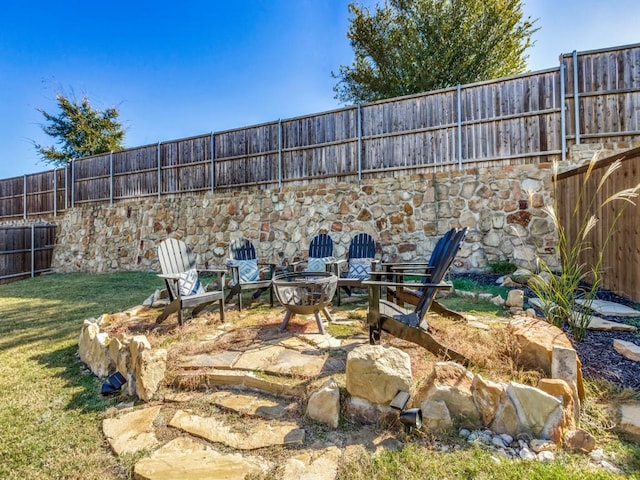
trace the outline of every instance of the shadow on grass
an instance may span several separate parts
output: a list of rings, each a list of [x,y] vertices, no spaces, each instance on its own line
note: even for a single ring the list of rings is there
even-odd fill
[[[61,379],[64,383],[63,388],[74,392],[70,397],[66,409],[89,413],[101,412],[120,397],[103,397],[99,391],[103,380],[97,377],[87,370],[77,356],[77,344],[72,344],[53,351],[32,356],[31,358],[49,370],[53,372],[52,377]]]

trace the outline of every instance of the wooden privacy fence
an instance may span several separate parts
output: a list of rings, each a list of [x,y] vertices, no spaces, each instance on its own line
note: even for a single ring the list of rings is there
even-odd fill
[[[602,266],[604,270],[602,287],[615,292],[636,302],[640,301],[640,206],[628,204],[621,211],[624,202],[616,201],[605,204],[606,199],[615,193],[627,188],[631,188],[640,183],[640,147],[600,161],[587,179],[588,165],[557,175],[557,205],[560,222],[571,246],[576,239],[586,217],[594,214],[598,219],[598,224],[591,231],[587,238],[588,249],[581,253],[580,262],[592,267],[597,263],[599,253],[604,247],[611,225],[618,214],[622,211],[605,249]],[[605,182],[599,193],[597,187],[609,165],[619,158],[623,164]]]
[[[0,227],[0,283],[5,283],[22,278],[51,270],[51,264],[55,243],[56,225],[32,225],[24,226]]]
[[[364,175],[446,165],[462,167],[473,162],[509,161],[517,163],[532,163],[563,158],[570,143],[629,140],[640,133],[640,44],[609,49],[561,55],[559,67],[523,75],[446,89],[253,126],[145,146],[76,160],[69,167],[22,177],[0,180],[0,219],[57,213],[81,203],[114,201],[170,194],[249,188],[279,188],[285,183],[332,179],[361,180]]]

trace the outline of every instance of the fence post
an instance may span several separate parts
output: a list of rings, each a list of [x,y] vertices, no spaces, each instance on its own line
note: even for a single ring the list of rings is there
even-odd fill
[[[573,90],[574,100],[575,130],[575,134],[576,144],[580,144],[580,133],[579,110],[578,80],[578,59],[576,49],[573,52],[573,80],[574,86]]]
[[[27,187],[27,174],[23,175],[23,219],[27,219],[27,191],[26,193]]]
[[[283,164],[282,153],[282,123],[281,119],[278,119],[278,185],[281,190],[283,181],[282,174]]]
[[[161,197],[161,143],[160,140],[157,144],[157,194],[159,200]]]
[[[114,180],[113,171],[113,151],[111,151],[110,154],[109,158],[110,166],[110,205],[112,205],[114,196],[113,193],[113,184]]]
[[[357,131],[357,149],[358,171],[358,183],[361,184],[362,180],[362,121],[361,104],[357,104],[357,120],[356,125]]]
[[[566,134],[566,101],[565,84],[566,66],[563,61],[560,66],[560,90],[561,128],[561,145],[562,155],[561,159],[563,163],[566,161],[566,141],[567,143]]]
[[[215,139],[214,132],[211,132],[210,146],[211,152],[211,194],[215,193]]]
[[[32,224],[31,227],[31,277],[33,278],[35,275],[35,245],[34,247],[35,239],[35,225]]]
[[[75,161],[73,158],[71,161],[71,208],[75,208]]]
[[[64,169],[65,171],[64,177],[65,179],[65,210],[69,209],[68,208],[69,195],[68,180],[68,165],[65,165]]]
[[[461,86],[459,83],[457,86],[457,136],[458,156],[458,160],[459,170],[462,170],[462,115],[461,92]]]
[[[58,216],[57,215],[57,168],[54,168],[53,173],[53,209],[54,217]]]

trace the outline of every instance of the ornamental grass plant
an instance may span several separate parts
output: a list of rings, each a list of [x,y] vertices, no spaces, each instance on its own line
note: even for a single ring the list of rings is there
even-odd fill
[[[568,325],[576,341],[584,340],[590,320],[591,306],[602,284],[603,266],[604,255],[616,228],[618,221],[627,207],[635,204],[634,200],[638,195],[640,184],[619,191],[610,195],[599,205],[598,200],[608,187],[607,182],[622,165],[620,158],[610,164],[598,182],[594,192],[589,181],[599,160],[597,152],[589,162],[583,182],[571,210],[570,217],[561,222],[558,206],[558,182],[559,164],[556,160],[553,165],[553,180],[555,204],[544,206],[543,211],[550,218],[557,235],[556,254],[560,261],[559,271],[540,256],[536,257],[534,270],[538,273],[531,278],[528,286],[541,300],[541,308],[547,321],[559,327]],[[595,248],[591,240],[593,229],[600,228],[602,240],[595,254],[595,262],[590,265],[583,261],[584,253]],[[598,213],[611,202],[616,206],[616,212],[609,225],[602,225]],[[575,238],[570,238],[564,226],[569,223],[579,226]]]

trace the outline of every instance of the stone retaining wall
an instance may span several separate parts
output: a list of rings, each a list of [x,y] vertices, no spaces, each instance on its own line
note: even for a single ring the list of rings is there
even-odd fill
[[[157,271],[155,246],[169,235],[181,238],[197,253],[199,265],[224,265],[231,240],[245,236],[254,242],[261,257],[277,263],[304,254],[312,237],[319,232],[328,232],[336,244],[336,256],[343,257],[351,239],[357,232],[368,232],[378,241],[381,258],[389,261],[427,259],[437,239],[452,226],[468,226],[470,232],[453,269],[480,270],[496,260],[508,260],[522,266],[529,266],[537,254],[547,255],[552,252],[554,240],[552,225],[541,209],[549,200],[550,164],[487,168],[363,181],[361,185],[348,183],[317,184],[266,191],[253,190],[231,194],[208,193],[197,196],[179,196],[116,204],[81,205],[69,211],[59,220],[58,243],[54,256],[54,270],[61,272]]]

